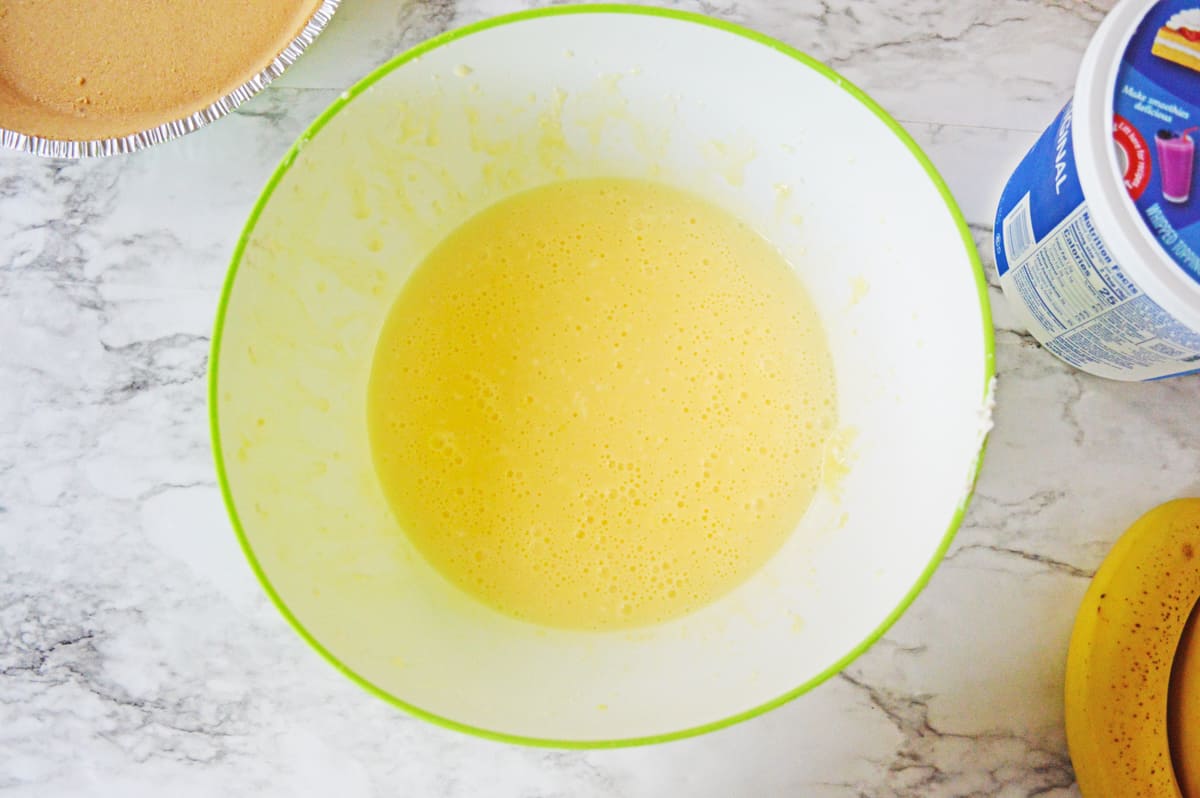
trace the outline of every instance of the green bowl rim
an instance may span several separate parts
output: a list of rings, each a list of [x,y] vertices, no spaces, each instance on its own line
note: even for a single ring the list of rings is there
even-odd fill
[[[645,745],[682,739],[718,730],[758,716],[788,702],[836,675],[877,641],[891,627],[927,585],[958,530],[973,492],[986,448],[986,438],[982,439],[971,477],[971,486],[962,499],[939,546],[911,589],[892,612],[858,645],[816,676],[771,701],[723,719],[667,733],[609,740],[559,740],[515,735],[476,727],[434,714],[386,692],[350,669],[311,635],[295,617],[272,586],[253,551],[241,523],[231,493],[220,440],[218,410],[218,381],[220,352],[225,317],[238,268],[251,235],[266,204],[304,145],[353,99],[394,70],[436,48],[481,31],[531,19],[578,14],[622,14],[652,16],[703,25],[749,39],[791,57],[835,83],[879,118],[916,158],[938,190],[955,221],[974,272],[984,331],[984,401],[988,397],[995,372],[995,345],[984,270],[965,219],[940,174],[905,129],[864,92],[824,64],[786,44],[758,32],[727,21],[673,9],[612,4],[587,4],[533,9],[487,19],[436,36],[384,63],[337,98],[305,131],[288,150],[261,193],[237,242],[220,297],[210,349],[208,399],[212,450],[223,500],[244,554],[267,595],[292,628],[330,664],[368,692],[416,716],[440,726],[490,740],[541,747],[568,749],[604,749]]]

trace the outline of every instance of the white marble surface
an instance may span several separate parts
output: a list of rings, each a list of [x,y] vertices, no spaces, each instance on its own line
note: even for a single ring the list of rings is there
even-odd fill
[[[1069,628],[1088,577],[1121,530],[1147,507],[1175,496],[1200,493],[1200,430],[1193,421],[1198,378],[1143,385],[1108,383],[1069,371],[1016,329],[999,292],[993,289],[1000,381],[996,426],[975,502],[950,554],[924,594],[883,640],[839,677],[783,708],[719,733],[658,747],[583,753],[534,750],[477,740],[417,722],[361,691],[314,655],[268,604],[239,553],[220,502],[209,457],[204,376],[212,315],[233,241],[260,187],[289,142],[339,91],[378,62],[444,29],[542,0],[344,0],[344,8],[310,53],[277,84],[220,125],[136,156],[79,164],[0,154],[0,794],[6,796],[366,796],[634,798],[638,796],[1067,796],[1076,794],[1061,726],[1062,671]],[[679,6],[749,24],[826,60],[876,97],[926,146],[959,198],[990,268],[991,215],[1006,174],[1068,96],[1077,61],[1110,0],[683,0]]]

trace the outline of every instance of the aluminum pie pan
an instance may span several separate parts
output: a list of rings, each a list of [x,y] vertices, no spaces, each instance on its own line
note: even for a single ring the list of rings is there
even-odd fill
[[[272,60],[265,68],[208,106],[181,118],[169,121],[139,132],[117,137],[86,140],[56,139],[22,133],[0,126],[0,148],[19,151],[43,157],[72,159],[107,156],[131,153],[186,135],[227,115],[265,88],[297,60],[327,26],[342,0],[324,0],[307,21],[304,27]]]

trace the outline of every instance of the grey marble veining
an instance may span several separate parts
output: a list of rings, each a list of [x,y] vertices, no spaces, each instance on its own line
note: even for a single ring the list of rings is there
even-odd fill
[[[1089,576],[1120,531],[1145,509],[1168,498],[1200,492],[1200,431],[1193,422],[1197,378],[1127,386],[1074,373],[1043,352],[1021,331],[993,286],[1000,380],[995,430],[974,503],[952,549],[927,590],[878,645],[823,687],[765,716],[712,735],[658,747],[585,753],[533,750],[476,740],[416,721],[362,692],[312,654],[262,596],[229,531],[209,460],[204,375],[215,300],[238,232],[263,182],[292,139],[348,84],[399,51],[453,26],[539,3],[510,0],[347,0],[327,32],[293,70],[230,118],[191,136],[134,156],[68,164],[0,153],[0,794],[7,796],[365,796],[634,798],[641,796],[1054,796],[1076,795],[1062,731],[1062,671],[1070,625]],[[936,162],[963,206],[987,266],[994,204],[1007,173],[1071,92],[1076,64],[1108,1],[687,0],[676,5],[756,27],[827,61],[893,111]]]
[[[820,58],[866,89],[896,116],[907,121],[1039,131],[1053,118],[1071,91],[1079,55],[1111,2],[1004,0],[989,3],[948,0],[911,0],[905,3],[876,0],[676,0],[668,3],[633,0],[638,5],[663,5],[706,14],[756,28]],[[276,85],[342,88],[396,52],[453,27],[521,8],[563,4],[544,0],[434,0],[430,2],[348,2],[329,27],[330,38],[357,36],[352,47],[321,46],[288,72]]]

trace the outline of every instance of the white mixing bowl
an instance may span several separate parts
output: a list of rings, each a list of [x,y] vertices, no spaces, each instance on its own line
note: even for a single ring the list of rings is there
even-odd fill
[[[768,710],[832,676],[877,639],[911,602],[942,557],[967,503],[988,425],[993,343],[981,268],[961,215],[933,167],[900,127],[866,96],[822,65],[779,43],[729,24],[673,11],[606,6],[550,8],[487,21],[434,39],[378,69],[325,112],[294,147],[263,193],[238,246],[221,304],[213,345],[210,404],[217,463],[234,526],[264,587],[296,630],[338,668],[373,692],[428,719],[479,734],[526,743],[587,747],[662,741],[717,728]],[[587,633],[544,629],[503,616],[460,592],[430,567],[395,523],[373,472],[366,427],[366,388],[377,334],[403,283],[434,245],[471,215],[512,193],[564,177],[645,176],[693,190],[747,219],[790,259],[821,311],[834,355],[847,474],[821,491],[791,539],[759,574],[717,603],[675,621],[631,632]]]

